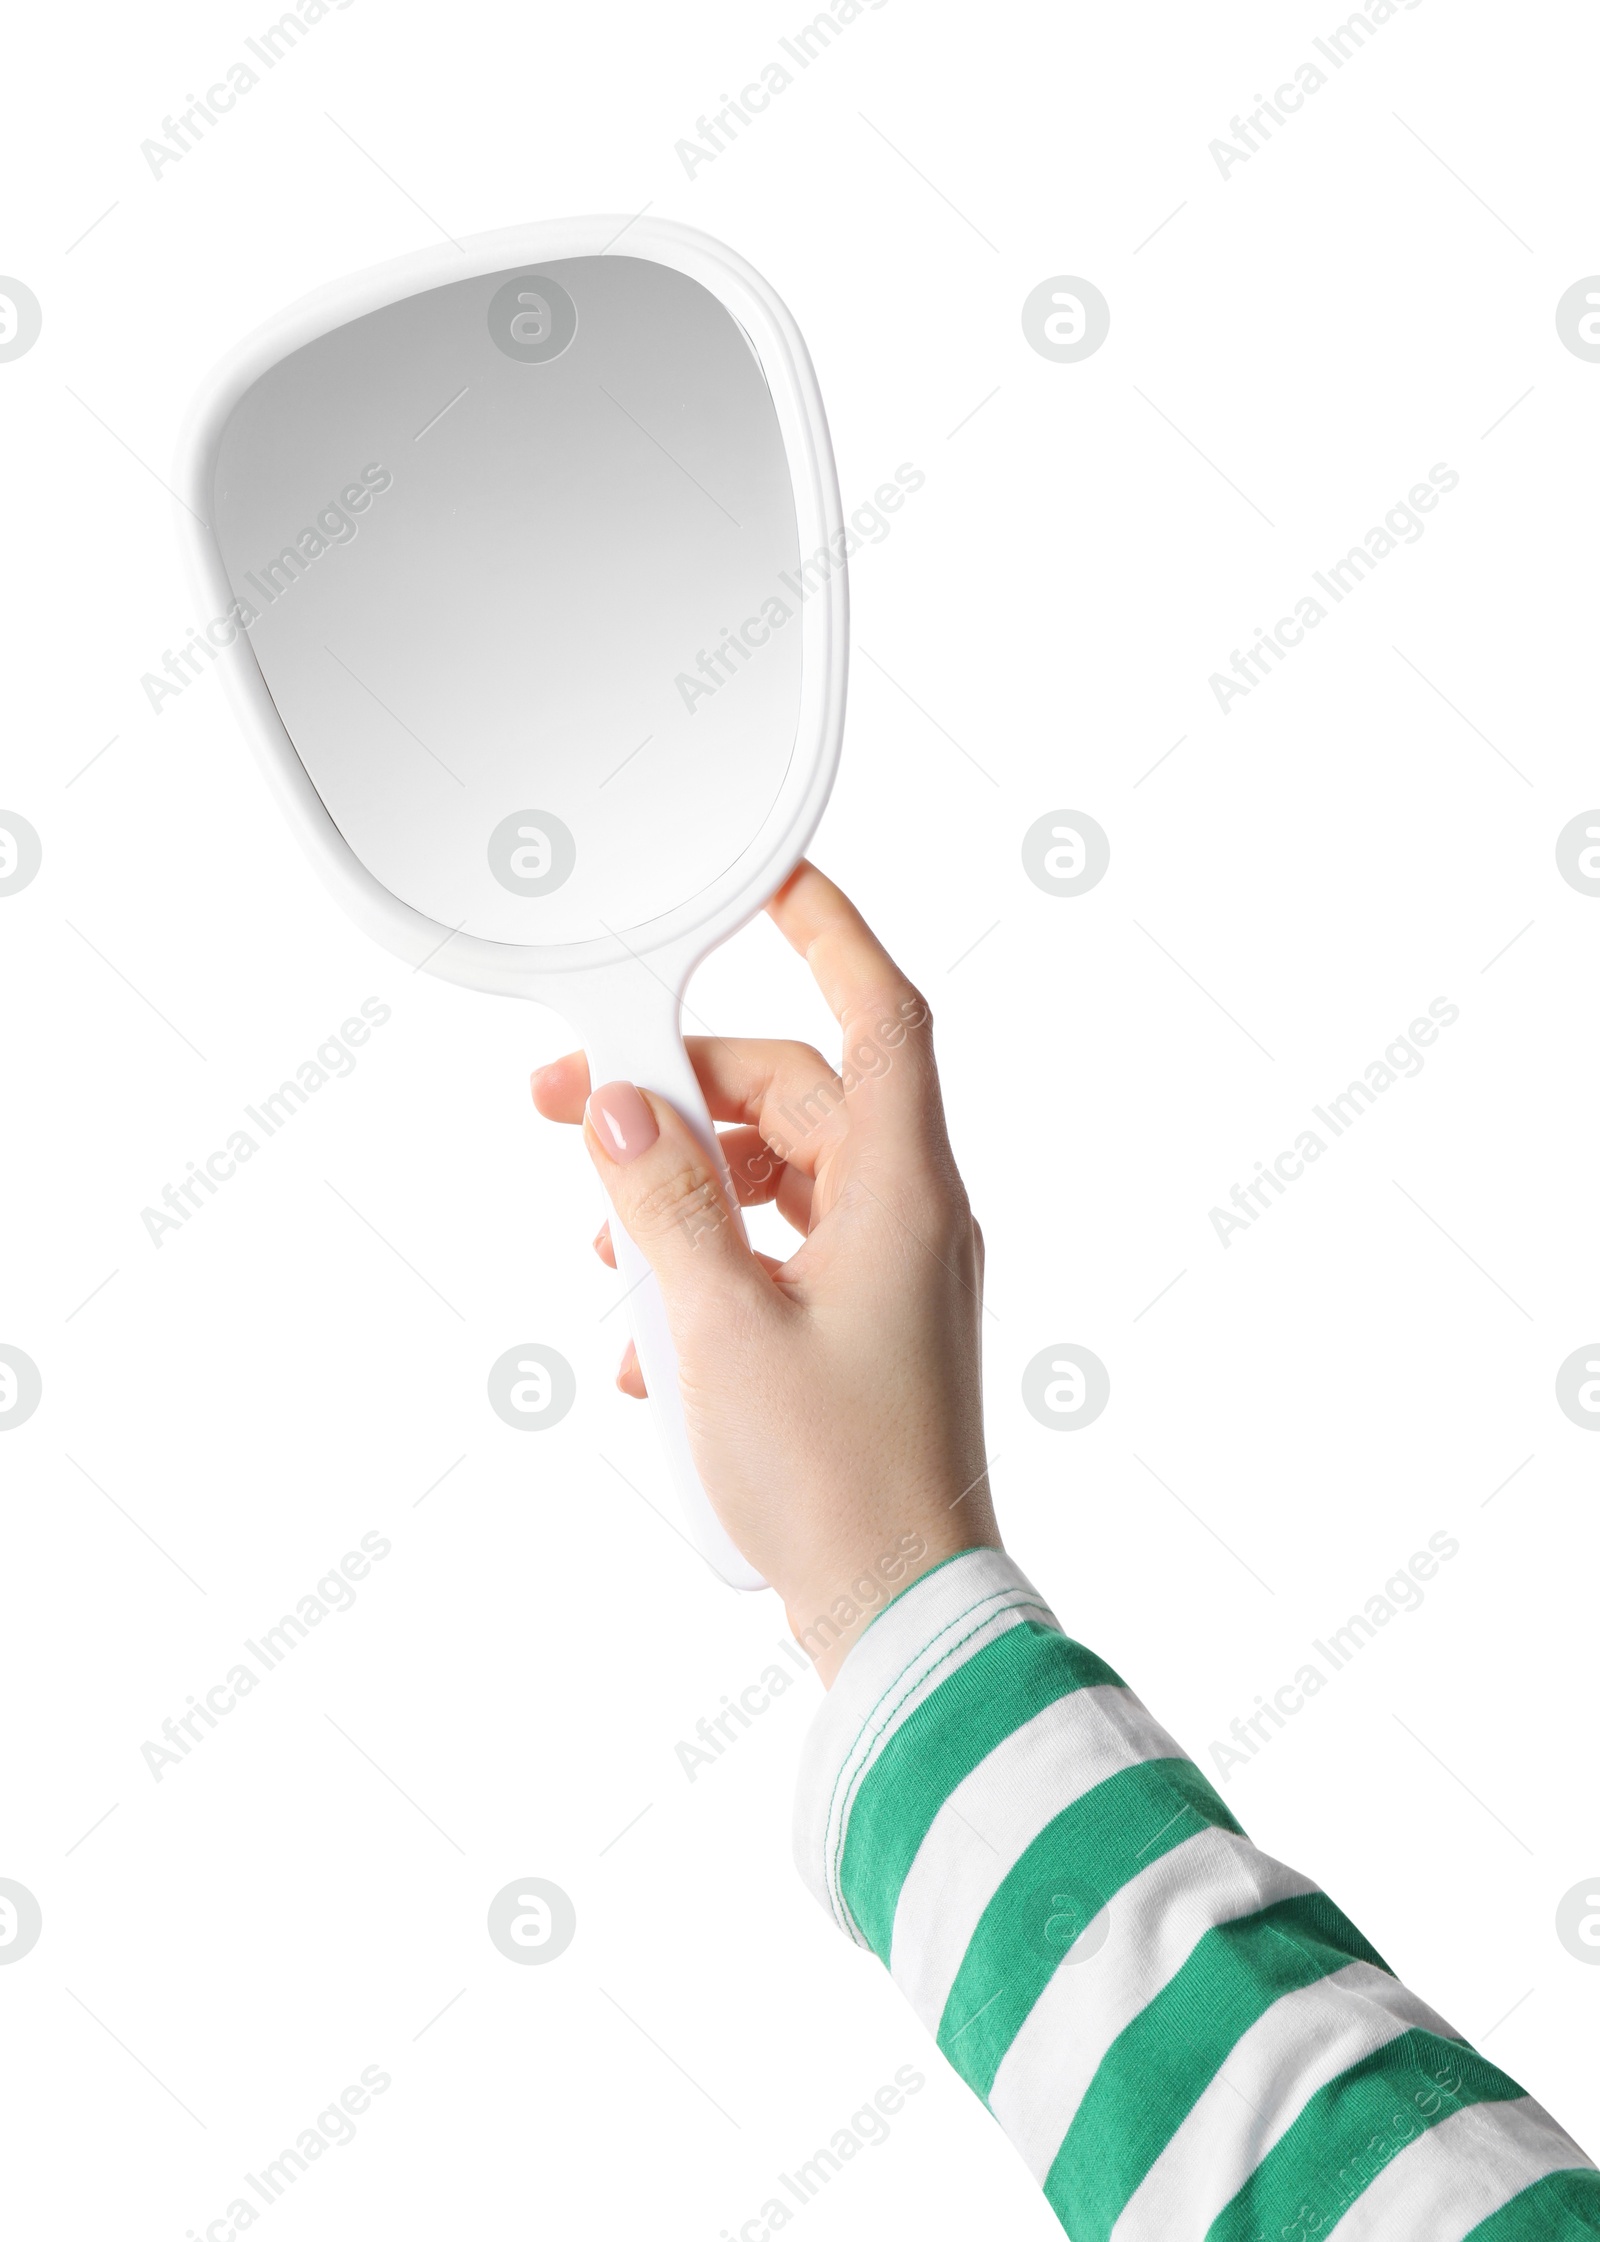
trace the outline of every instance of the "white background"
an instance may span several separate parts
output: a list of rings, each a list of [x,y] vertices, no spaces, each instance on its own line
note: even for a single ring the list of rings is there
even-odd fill
[[[1599,1980],[1556,1941],[1557,1901],[1600,1867],[1594,1796],[1594,1438],[1556,1408],[1556,1367],[1596,1336],[1596,902],[1558,877],[1555,834],[1598,799],[1593,682],[1596,367],[1560,346],[1555,301],[1595,268],[1594,26],[1579,8],[1405,10],[1226,182],[1207,146],[1341,19],[1296,0],[1227,9],[880,6],[690,180],[674,146],[808,19],[768,5],[577,10],[353,5],[330,16],[159,182],[139,148],[272,17],[213,5],[32,11],[11,35],[1,262],[45,307],[41,342],[0,371],[9,696],[1,801],[43,835],[42,874],[0,907],[8,1091],[0,1335],[40,1364],[44,1402],[3,1444],[4,1790],[0,1868],[40,1897],[45,1935],[0,1981],[0,2101],[28,2234],[172,2242],[204,2226],[369,2063],[393,2086],[264,2221],[303,2236],[730,2232],[905,2062],[929,2084],[796,2222],[815,2235],[1056,2232],[1024,2172],[874,1964],[838,1938],[792,1873],[788,1796],[814,1684],[804,1680],[692,1786],[673,1747],[772,1661],[782,1613],[720,1589],[649,1505],[664,1498],[647,1415],[613,1393],[615,1281],[587,1250],[600,1209],[577,1139],[534,1122],[525,1075],[569,1040],[554,1016],[409,974],[339,917],[272,807],[213,676],[153,714],[139,683],[191,624],[162,477],[191,391],[234,340],[312,285],[435,239],[566,212],[654,210],[724,237],[772,279],[810,341],[851,506],[909,459],[928,481],[853,571],[856,647],[844,766],[814,854],[857,897],[934,1004],[955,1142],[989,1241],[989,1442],[1008,1541],[1070,1629],[1103,1652],[1200,1758],[1441,1528],[1461,1547],[1428,1590],[1224,1787],[1257,1841],[1317,1875],[1412,1984],[1595,2147]],[[158,1786],[139,1749],[370,1529],[394,1545],[360,1593]],[[394,1013],[360,1059],[157,1251],[139,1215],[371,995]],[[1460,486],[1266,684],[1223,716],[1206,682],[1441,460]],[[1207,1214],[1441,995],[1461,1019],[1250,1232],[1222,1248]],[[706,966],[691,1001],[718,1030],[826,1034],[821,1005],[765,923]],[[580,1383],[567,1421],[530,1439],[489,1413],[487,1365],[526,1339],[559,1347]],[[573,1895],[578,1937],[551,1967],[514,1969],[484,1935],[489,1897],[532,1874]],[[1059,807],[1091,813],[1111,835],[1110,874],[1078,900],[1045,896],[1022,873],[1023,831]],[[1112,304],[1110,341],[1082,365],[1050,364],[1024,341],[1023,298],[1060,274],[1090,277]],[[1064,1340],[1108,1364],[1110,1407],[1074,1436],[1045,1430],[1021,1406],[1022,1366]]]

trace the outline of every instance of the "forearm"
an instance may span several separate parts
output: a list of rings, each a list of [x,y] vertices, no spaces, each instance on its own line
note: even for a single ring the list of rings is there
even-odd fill
[[[1310,2241],[1338,2225],[1340,2242],[1379,2236],[1430,2242],[1507,2242],[1590,2233],[1600,2226],[1600,2176],[1550,2118],[1401,1984],[1340,1910],[1306,1878],[1256,1851],[1205,1778],[1102,1661],[1068,1638],[1004,1554],[981,1549],[923,1575],[854,1644],[809,1737],[795,1826],[801,1872],[844,1930],[883,1959],[952,2064],[985,2100],[1039,2181],[1073,2242]]]

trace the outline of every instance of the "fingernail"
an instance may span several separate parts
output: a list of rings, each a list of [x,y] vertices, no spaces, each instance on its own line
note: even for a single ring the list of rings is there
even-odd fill
[[[604,1150],[617,1165],[627,1165],[643,1153],[655,1142],[659,1133],[655,1117],[637,1088],[626,1081],[607,1083],[591,1093],[585,1112]]]

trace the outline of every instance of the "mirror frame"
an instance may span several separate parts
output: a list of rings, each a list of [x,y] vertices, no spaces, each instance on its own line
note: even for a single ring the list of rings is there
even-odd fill
[[[180,440],[176,470],[177,524],[192,592],[203,615],[226,615],[237,599],[209,522],[219,446],[228,422],[247,391],[280,360],[352,320],[452,281],[611,252],[676,268],[716,296],[749,339],[770,390],[794,489],[800,566],[822,549],[839,552],[824,584],[802,606],[802,678],[796,737],[783,785],[763,824],[731,865],[699,895],[642,926],[577,944],[511,945],[449,929],[399,899],[367,870],[335,823],[298,756],[243,628],[217,658],[235,712],[276,798],[330,892],[367,933],[408,963],[478,990],[559,1000],[554,979],[576,973],[596,975],[662,951],[660,978],[680,989],[698,960],[760,910],[807,847],[831,790],[842,739],[847,672],[848,597],[842,512],[829,432],[814,372],[800,331],[781,300],[760,275],[731,249],[699,231],[667,220],[594,216],[536,222],[429,248],[330,283],[282,311],[238,345],[210,374],[191,406]]]

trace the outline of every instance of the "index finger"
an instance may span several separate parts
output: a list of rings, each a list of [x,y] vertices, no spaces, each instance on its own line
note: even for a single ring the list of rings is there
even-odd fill
[[[927,1011],[913,986],[842,891],[810,862],[803,860],[767,906],[768,913],[793,947],[808,963],[831,1010],[846,1032],[860,1012],[906,1005]]]
[[[792,947],[804,957],[843,1032],[842,1076],[847,1096],[864,1094],[873,1108],[933,1121],[942,1135],[943,1123],[931,1046],[931,1014],[924,999],[841,890],[811,863],[803,861],[766,908]]]

